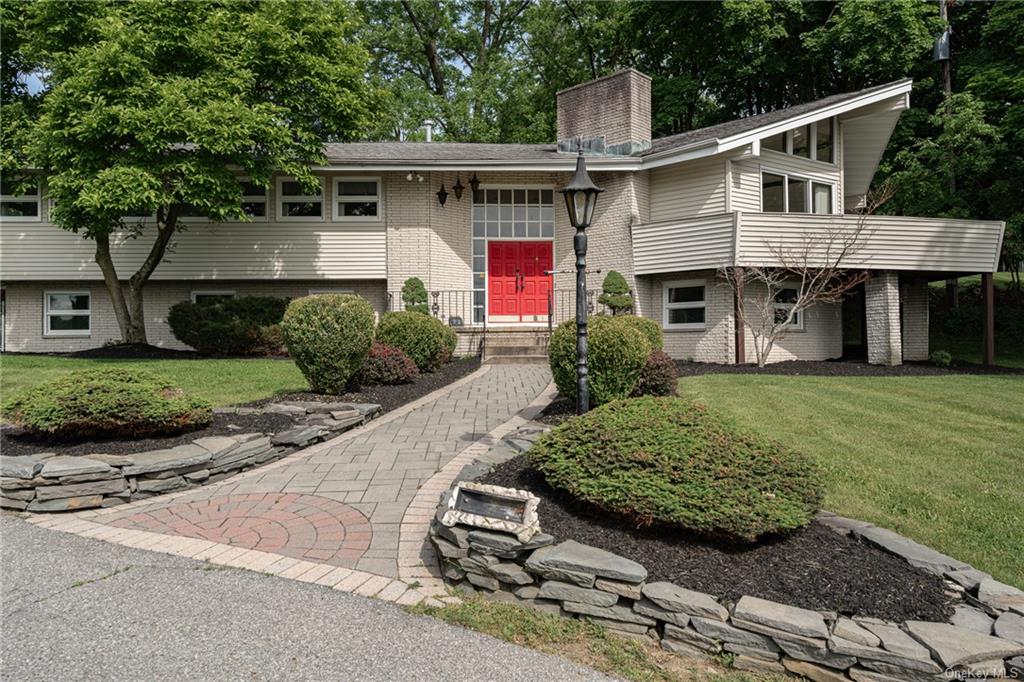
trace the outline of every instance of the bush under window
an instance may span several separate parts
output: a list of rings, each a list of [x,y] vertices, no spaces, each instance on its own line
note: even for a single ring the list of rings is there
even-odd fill
[[[750,542],[763,535],[788,532],[810,523],[820,505],[822,489],[817,468],[809,458],[769,439],[740,432],[700,404],[679,397],[646,398],[614,401],[579,417],[569,419],[537,441],[528,454],[529,463],[543,473],[548,483],[602,510],[624,517],[639,525],[667,524],[711,537]]]
[[[163,435],[172,435],[208,425],[212,419],[212,407],[207,401],[187,396],[167,379],[151,372],[112,367],[101,369],[73,371],[53,380],[42,383],[8,400],[2,408],[5,419],[29,433],[59,439],[82,439],[94,437],[138,438]]]
[[[678,385],[678,369],[673,359],[666,352],[659,350],[653,350],[648,357],[633,392],[633,396],[667,396],[676,394]]]
[[[433,317],[417,312],[405,311],[386,313],[381,320],[377,330],[377,339],[382,343],[400,348],[413,360],[420,371],[433,372],[450,359],[455,347],[455,333],[440,321]]]
[[[359,296],[346,294],[321,294],[296,299],[289,304],[281,325],[285,341],[289,352],[314,392],[342,394],[353,376],[362,366],[372,344],[374,329],[374,311],[368,302]]]
[[[283,347],[280,326],[289,299],[272,297],[243,297],[195,303],[186,301],[178,303],[171,307],[168,317],[168,323],[176,339],[194,348],[203,355],[264,355],[280,353]]]
[[[646,317],[631,315],[622,315],[617,317],[620,322],[631,326],[644,335],[648,342],[652,350],[663,350],[664,338],[663,332],[658,322]]]
[[[594,316],[588,322],[588,368],[590,405],[596,406],[615,399],[629,396],[636,385],[651,349],[649,339],[624,317]],[[549,362],[555,382],[561,394],[575,401],[576,395],[576,321],[568,321],[559,326],[551,336],[549,348]]]
[[[375,341],[372,346],[358,375],[359,382],[363,385],[390,385],[408,383],[412,381],[418,373],[417,366],[408,355],[399,348]]]

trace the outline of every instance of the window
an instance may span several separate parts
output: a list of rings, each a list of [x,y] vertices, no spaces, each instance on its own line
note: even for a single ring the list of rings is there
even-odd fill
[[[38,184],[25,189],[24,194],[14,194],[15,189],[13,181],[3,180],[0,184],[0,217],[10,220],[29,220],[36,221],[40,220],[41,212],[40,190]]]
[[[323,220],[323,182],[314,194],[307,194],[302,185],[297,181],[285,178],[279,178],[277,182],[277,193],[278,215],[280,220],[309,221]]]
[[[703,280],[666,282],[663,286],[663,327],[667,329],[685,329],[701,330],[705,328],[706,317],[705,284]]]
[[[808,213],[831,214],[833,210],[833,185],[782,173],[762,172],[762,212]]]
[[[761,142],[761,149],[780,153],[784,153],[829,163],[834,163],[834,119],[828,119],[763,138]]]
[[[242,203],[241,208],[246,215],[252,218],[263,218],[267,216],[266,203],[267,205],[266,187],[254,183],[246,179],[241,179],[240,182],[242,189]]]
[[[90,334],[91,328],[91,295],[87,292],[45,292],[44,297],[44,336],[85,336]]]
[[[783,288],[775,296],[774,309],[775,323],[783,323],[789,315],[798,297],[798,288]],[[792,321],[784,327],[791,329],[803,329],[803,312],[797,311],[794,315]]]
[[[381,220],[380,207],[380,180],[375,178],[338,178],[335,182],[335,219],[343,221],[377,221]]]
[[[215,291],[213,290],[206,290],[202,291],[195,291],[191,292],[191,302],[201,304],[214,303],[234,298],[236,294],[234,291],[222,290]]]
[[[820,161],[834,163],[833,152],[833,119],[816,122],[816,150],[815,158]]]
[[[818,214],[833,214],[832,199],[832,186],[824,183],[814,182],[812,185],[812,212]]]
[[[811,158],[811,138],[810,125],[799,127],[791,131],[792,139],[792,155],[799,156],[806,158]]]

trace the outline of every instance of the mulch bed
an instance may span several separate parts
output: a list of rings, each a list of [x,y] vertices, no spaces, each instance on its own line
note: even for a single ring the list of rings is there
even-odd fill
[[[950,368],[941,368],[927,362],[909,362],[896,366],[871,365],[865,362],[833,360],[831,361],[788,361],[772,363],[761,369],[755,364],[736,364],[732,365],[677,361],[680,377],[693,376],[708,374],[751,374],[805,376],[863,376],[867,377],[900,376],[947,376],[959,374],[987,375],[996,374],[1024,374],[1024,369],[997,366],[993,367],[956,361]]]
[[[169,448],[189,443],[200,437],[258,432],[275,433],[294,427],[295,422],[290,416],[279,414],[231,415],[217,413],[208,427],[171,436],[130,440],[112,439],[92,439],[83,441],[61,442],[5,432],[0,437],[0,448],[4,456],[19,456],[47,452],[63,455],[113,454],[123,455],[152,450]]]
[[[289,401],[346,402],[372,403],[381,405],[382,411],[386,412],[418,399],[463,377],[477,370],[481,365],[479,356],[455,360],[443,366],[435,372],[420,374],[413,383],[406,384],[362,387],[342,395],[331,395],[306,392],[299,392],[278,395],[243,404],[245,406],[259,406],[275,402]]]
[[[648,568],[650,581],[664,580],[734,601],[748,595],[810,609],[881,618],[892,621],[915,619],[944,622],[953,611],[941,578],[914,569],[899,558],[840,535],[817,523],[785,536],[763,540],[751,546],[730,545],[692,536],[671,527],[637,529],[550,487],[541,474],[527,467],[522,455],[495,468],[478,482],[530,490],[540,498],[538,513],[542,529],[560,541],[570,539],[630,558]]]
[[[100,359],[203,359],[201,355],[194,351],[181,350],[162,348],[147,344],[137,343],[133,344],[117,344],[68,353],[58,354],[66,357]]]
[[[168,437],[127,440],[114,439],[61,442],[17,434],[6,428],[0,435],[0,451],[5,456],[20,456],[44,452],[51,452],[63,455],[112,454],[128,454],[150,450],[169,448],[188,443],[198,438],[217,435],[231,435],[250,432],[278,433],[293,427],[297,422],[287,415],[269,413],[265,414],[239,415],[216,413],[209,427]],[[382,413],[418,399],[475,371],[480,365],[480,359],[475,357],[455,360],[433,373],[419,375],[413,383],[400,385],[366,387],[340,396],[302,392],[279,395],[244,404],[244,406],[259,406],[287,401],[354,402],[380,404]]]

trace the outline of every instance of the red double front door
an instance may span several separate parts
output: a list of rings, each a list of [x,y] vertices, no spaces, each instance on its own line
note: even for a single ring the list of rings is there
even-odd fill
[[[489,241],[488,246],[488,319],[494,322],[517,322],[546,321],[548,313],[548,297],[551,285],[551,276],[544,273],[553,267],[552,243],[537,241]]]

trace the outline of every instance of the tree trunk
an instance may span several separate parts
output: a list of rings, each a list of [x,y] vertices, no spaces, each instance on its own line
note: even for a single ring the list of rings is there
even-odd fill
[[[126,281],[121,281],[118,277],[111,253],[109,234],[101,234],[96,237],[96,250],[95,259],[101,270],[104,280],[116,317],[123,343],[148,343],[145,325],[144,302],[143,293],[144,287],[157,265],[161,262],[176,226],[176,216],[172,210],[167,212],[167,219],[163,221],[164,211],[160,209],[157,218],[157,236],[145,260],[138,270]]]

